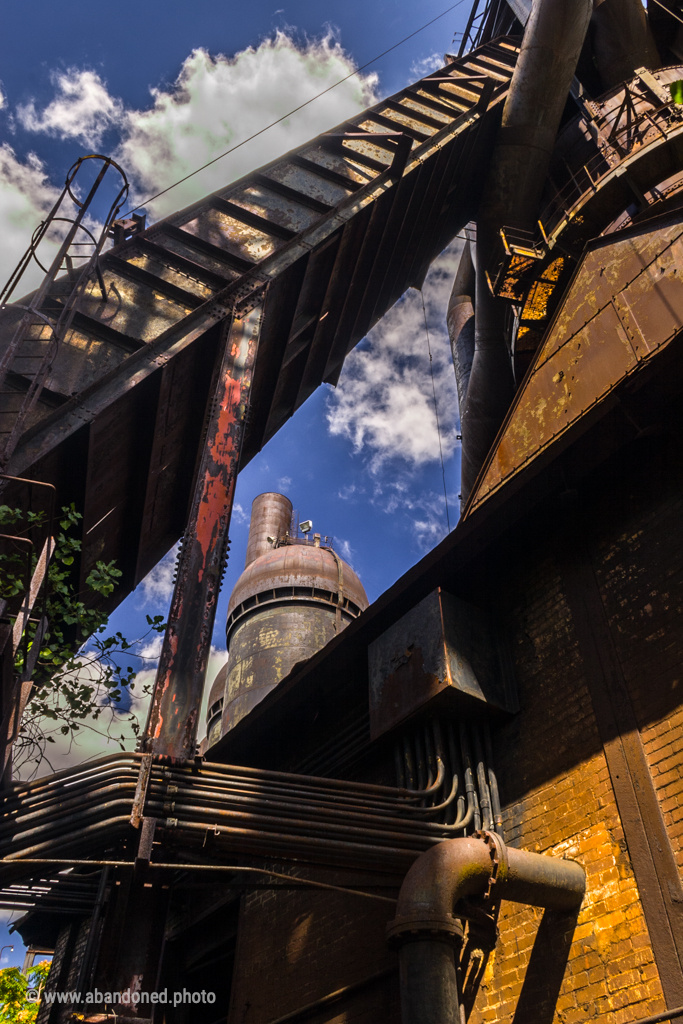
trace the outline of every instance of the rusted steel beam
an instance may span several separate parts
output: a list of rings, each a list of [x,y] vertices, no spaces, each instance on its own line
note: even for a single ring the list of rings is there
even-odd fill
[[[180,762],[194,756],[199,712],[219,590],[227,552],[229,526],[261,325],[263,301],[242,319],[233,318],[227,333],[221,364],[214,387],[212,404],[198,472],[192,508],[184,537],[167,629],[164,638],[151,706],[142,746],[144,751]]]

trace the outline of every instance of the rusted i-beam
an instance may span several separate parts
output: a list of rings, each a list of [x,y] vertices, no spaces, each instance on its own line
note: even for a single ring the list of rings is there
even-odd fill
[[[194,755],[199,712],[221,578],[227,552],[228,532],[262,317],[262,303],[242,319],[233,318],[227,334],[220,370],[216,381],[190,516],[184,536],[173,596],[142,748],[146,752],[183,762]]]

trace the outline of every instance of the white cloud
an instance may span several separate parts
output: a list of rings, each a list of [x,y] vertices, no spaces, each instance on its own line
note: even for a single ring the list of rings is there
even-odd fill
[[[6,98],[1,88],[0,89],[0,109],[4,108],[6,105]]]
[[[354,66],[339,45],[330,35],[319,41],[309,41],[303,49],[279,30],[274,37],[231,57],[211,55],[201,48],[193,51],[185,61],[171,90],[153,89],[153,107],[143,111],[128,111],[117,156],[136,183],[138,200],[169,185],[348,75]],[[163,216],[228,183],[364,109],[374,98],[376,75],[355,76],[279,124],[155,202],[152,208],[155,217]]]
[[[137,651],[137,654],[143,662],[152,662],[156,665],[157,664],[161,653],[163,638],[161,634],[155,634],[146,644]]]
[[[62,736],[57,728],[52,733],[55,742],[47,745],[46,755],[37,768],[34,762],[24,764],[18,771],[18,778],[23,779],[47,775],[64,768],[71,767],[104,755],[119,751],[122,745],[127,750],[135,750],[137,739],[130,722],[115,713],[110,716],[106,711],[97,721],[86,719],[80,723],[80,728],[74,736]],[[146,667],[137,673],[131,696],[131,708],[143,728],[146,720],[150,696],[142,696],[144,688],[153,686],[156,673],[156,667]],[[204,736],[206,727],[206,715],[209,691],[216,675],[227,659],[227,650],[212,646],[210,653],[198,727],[198,740]],[[159,658],[161,638],[154,640],[140,653],[151,658]]]
[[[416,489],[410,473],[403,473],[381,482],[377,480],[372,499],[372,504],[388,514],[403,513],[411,523],[411,531],[419,551],[429,551],[448,534],[448,520],[446,516],[446,503],[444,494],[431,491],[420,491]],[[458,504],[456,495],[449,494],[449,512],[451,529],[456,524]]]
[[[418,61],[414,61],[411,65],[410,70],[411,74],[418,78],[422,78],[439,69],[444,67],[444,61],[441,54],[435,52],[430,55]]]
[[[173,580],[180,544],[178,541],[161,560],[148,574],[139,585],[139,595],[142,600],[138,607],[142,607],[149,602],[157,605],[168,605],[172,597],[174,585]]]
[[[31,153],[22,162],[6,142],[0,146],[0,228],[2,235],[2,245],[0,249],[0,284],[4,284],[27,247],[34,230],[53,206],[59,194],[58,190],[49,182],[44,165],[35,154]],[[34,262],[22,279],[18,294],[12,297],[16,299],[38,285],[44,276],[43,272]],[[56,245],[46,240],[41,251],[45,260],[49,260],[56,251]]]
[[[421,294],[412,290],[405,294],[370,333],[367,340],[354,350],[347,359],[337,388],[328,398],[327,418],[330,433],[349,439],[357,452],[367,451],[371,471],[376,473],[390,460],[396,460],[411,470],[440,458],[437,427]],[[456,240],[434,263],[425,282],[424,292],[444,459],[451,455],[455,447],[457,398],[452,360],[445,319],[448,299],[462,243]]]
[[[365,494],[365,489],[356,483],[347,485],[339,490],[337,496],[342,500],[355,502],[359,499],[355,496]]]
[[[351,546],[348,540],[335,537],[333,546],[342,559],[353,568],[353,560],[355,551]]]
[[[249,521],[250,517],[245,511],[241,504],[237,503],[234,503],[232,512],[231,521],[234,523],[241,524]]]
[[[98,145],[106,129],[116,129],[115,157],[122,163],[132,183],[135,203],[167,186],[289,112],[354,71],[354,65],[331,34],[300,47],[281,30],[274,37],[231,57],[194,50],[186,59],[172,88],[152,90],[152,103],[147,109],[127,110],[119,98],[112,96],[102,78],[92,70],[73,68],[53,74],[54,98],[42,108],[32,101],[17,109],[16,128],[90,146]],[[376,75],[355,76],[161,198],[147,210],[156,218],[177,210],[295,147],[365,108],[375,97]],[[0,280],[5,280],[25,250],[33,232],[60,193],[49,181],[43,163],[32,153],[22,162],[8,144],[0,145],[0,231],[3,241],[0,257]],[[22,294],[34,288],[43,277],[38,267],[21,282]]]
[[[278,480],[277,485],[280,489],[280,490],[284,491],[291,486],[292,482],[292,478],[288,476],[283,476]]]
[[[97,146],[108,128],[120,125],[124,113],[121,101],[111,96],[99,75],[93,71],[71,68],[66,71],[53,73],[52,78],[56,93],[55,97],[39,114],[33,101],[17,108],[17,116],[20,124],[28,131],[41,132],[57,138],[76,140],[90,146]]]

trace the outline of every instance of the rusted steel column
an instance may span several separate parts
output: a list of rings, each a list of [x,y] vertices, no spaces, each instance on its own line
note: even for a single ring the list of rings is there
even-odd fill
[[[262,304],[241,320],[234,317],[229,328],[222,361],[214,389],[214,396],[189,521],[186,528],[167,628],[164,638],[142,750],[180,762],[194,756],[200,706],[221,578],[227,552],[228,532],[262,317]]]

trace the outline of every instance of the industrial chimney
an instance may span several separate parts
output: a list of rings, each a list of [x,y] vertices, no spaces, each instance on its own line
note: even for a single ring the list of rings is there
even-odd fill
[[[309,528],[305,535],[292,525],[292,504],[284,495],[266,492],[253,501],[245,568],[230,596],[226,629],[229,659],[214,683],[210,701],[211,725],[209,743],[215,743],[219,737],[217,718],[220,696],[218,689],[224,681],[220,735],[224,735],[252,710],[298,663],[309,659],[367,607],[368,601],[363,586],[354,571],[336,553],[328,539]]]

